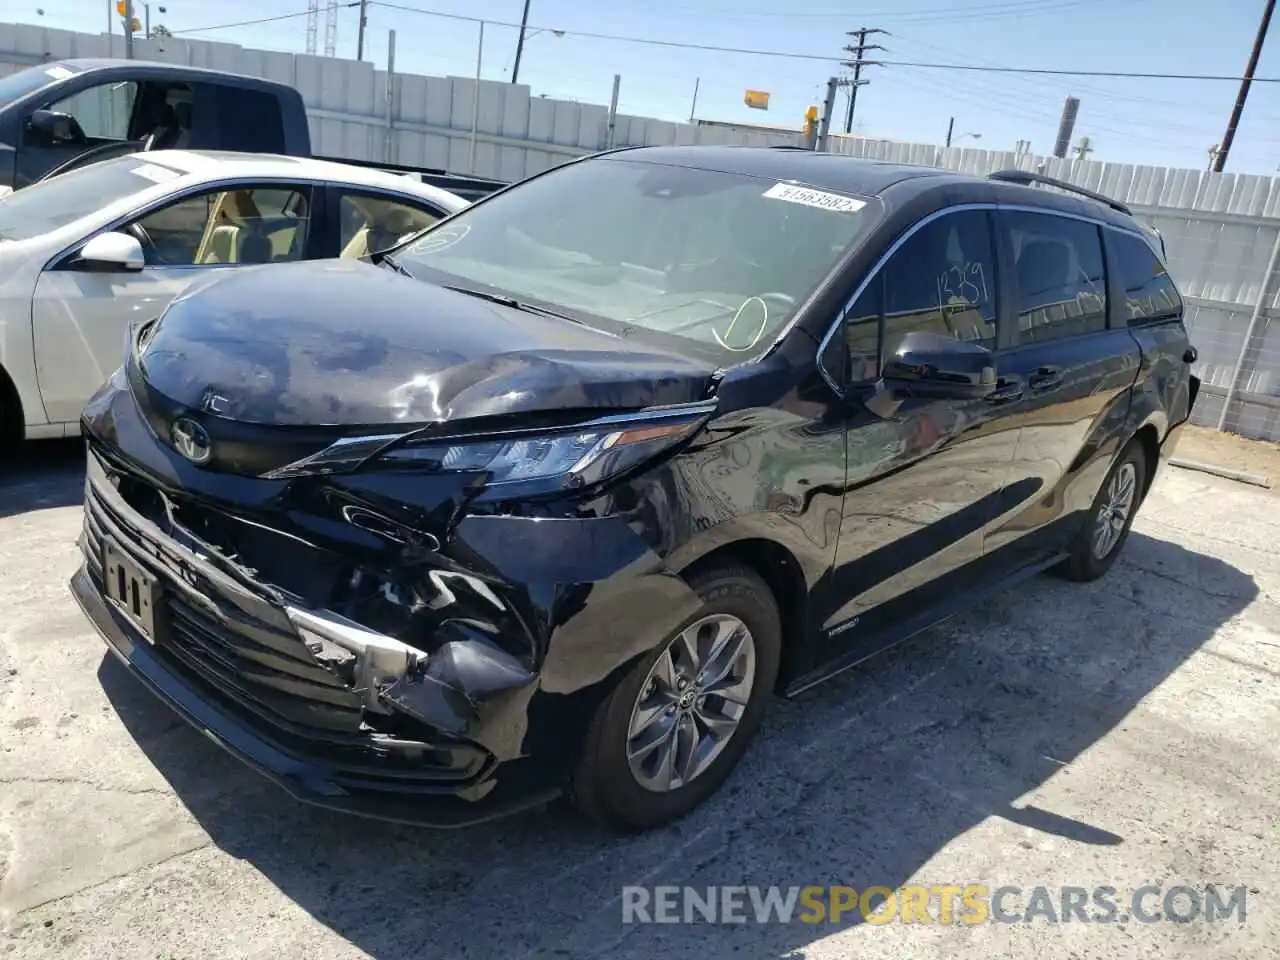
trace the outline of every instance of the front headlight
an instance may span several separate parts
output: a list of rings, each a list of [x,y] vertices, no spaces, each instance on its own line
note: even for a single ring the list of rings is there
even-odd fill
[[[585,487],[624,473],[692,434],[705,418],[683,419],[666,422],[614,423],[559,432],[478,436],[437,441],[412,442],[386,450],[375,461],[389,465],[409,465],[431,473],[480,475],[495,496],[510,496],[517,485],[523,493],[548,493]]]
[[[345,438],[317,453],[264,474],[264,478],[276,479],[347,472],[362,469],[400,469],[439,475],[472,475],[485,489],[481,496],[498,498],[556,493],[583,488],[608,480],[630,470],[694,434],[707,420],[715,406],[711,403],[624,416],[613,416],[561,428],[526,429],[440,436],[425,435],[420,431]]]

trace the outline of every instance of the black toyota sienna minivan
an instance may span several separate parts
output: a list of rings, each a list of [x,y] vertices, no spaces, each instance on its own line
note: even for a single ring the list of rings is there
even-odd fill
[[[564,794],[587,813],[620,830],[647,829],[681,816],[713,795],[743,756],[774,694],[793,695],[988,596],[1048,568],[1076,581],[1101,577],[1116,560],[1141,502],[1196,400],[1195,358],[1158,237],[1116,201],[1017,171],[983,178],[789,149],[629,148],[574,161],[505,189],[366,261],[316,262],[216,270],[131,334],[123,365],[83,411],[88,458],[81,566],[71,586],[84,611],[135,675],[208,736],[304,800],[364,815],[442,826],[469,824]]]

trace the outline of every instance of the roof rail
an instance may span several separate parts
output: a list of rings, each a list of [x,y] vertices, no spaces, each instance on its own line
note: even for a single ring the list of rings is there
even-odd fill
[[[1131,209],[1123,203],[1082,187],[1038,173],[1013,169],[994,172],[988,175],[988,179],[1026,185],[1042,184],[1087,197],[1105,205],[1127,216],[1133,216]]]

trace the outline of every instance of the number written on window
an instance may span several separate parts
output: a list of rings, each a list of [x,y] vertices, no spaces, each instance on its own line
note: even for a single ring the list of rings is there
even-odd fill
[[[846,317],[845,334],[847,353],[844,361],[848,383],[877,378],[882,360],[896,351],[904,335],[919,331],[937,333],[994,348],[996,341],[996,288],[995,247],[988,215],[982,211],[962,211],[942,216],[918,229],[899,247],[864,290]]]

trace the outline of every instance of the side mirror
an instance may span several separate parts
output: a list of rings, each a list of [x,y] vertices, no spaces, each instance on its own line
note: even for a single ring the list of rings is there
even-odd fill
[[[32,113],[27,122],[28,129],[39,133],[47,137],[50,141],[58,142],[70,140],[73,136],[72,129],[73,119],[70,114],[44,109],[38,109]]]
[[[928,332],[913,332],[905,335],[893,355],[887,358],[882,371],[882,378],[886,386],[895,391],[921,397],[975,399],[989,396],[996,388],[995,359],[991,351],[979,344]]]
[[[81,249],[75,263],[76,268],[105,271],[139,271],[143,269],[145,262],[142,246],[136,238],[128,234],[117,232],[108,232],[93,237]]]

